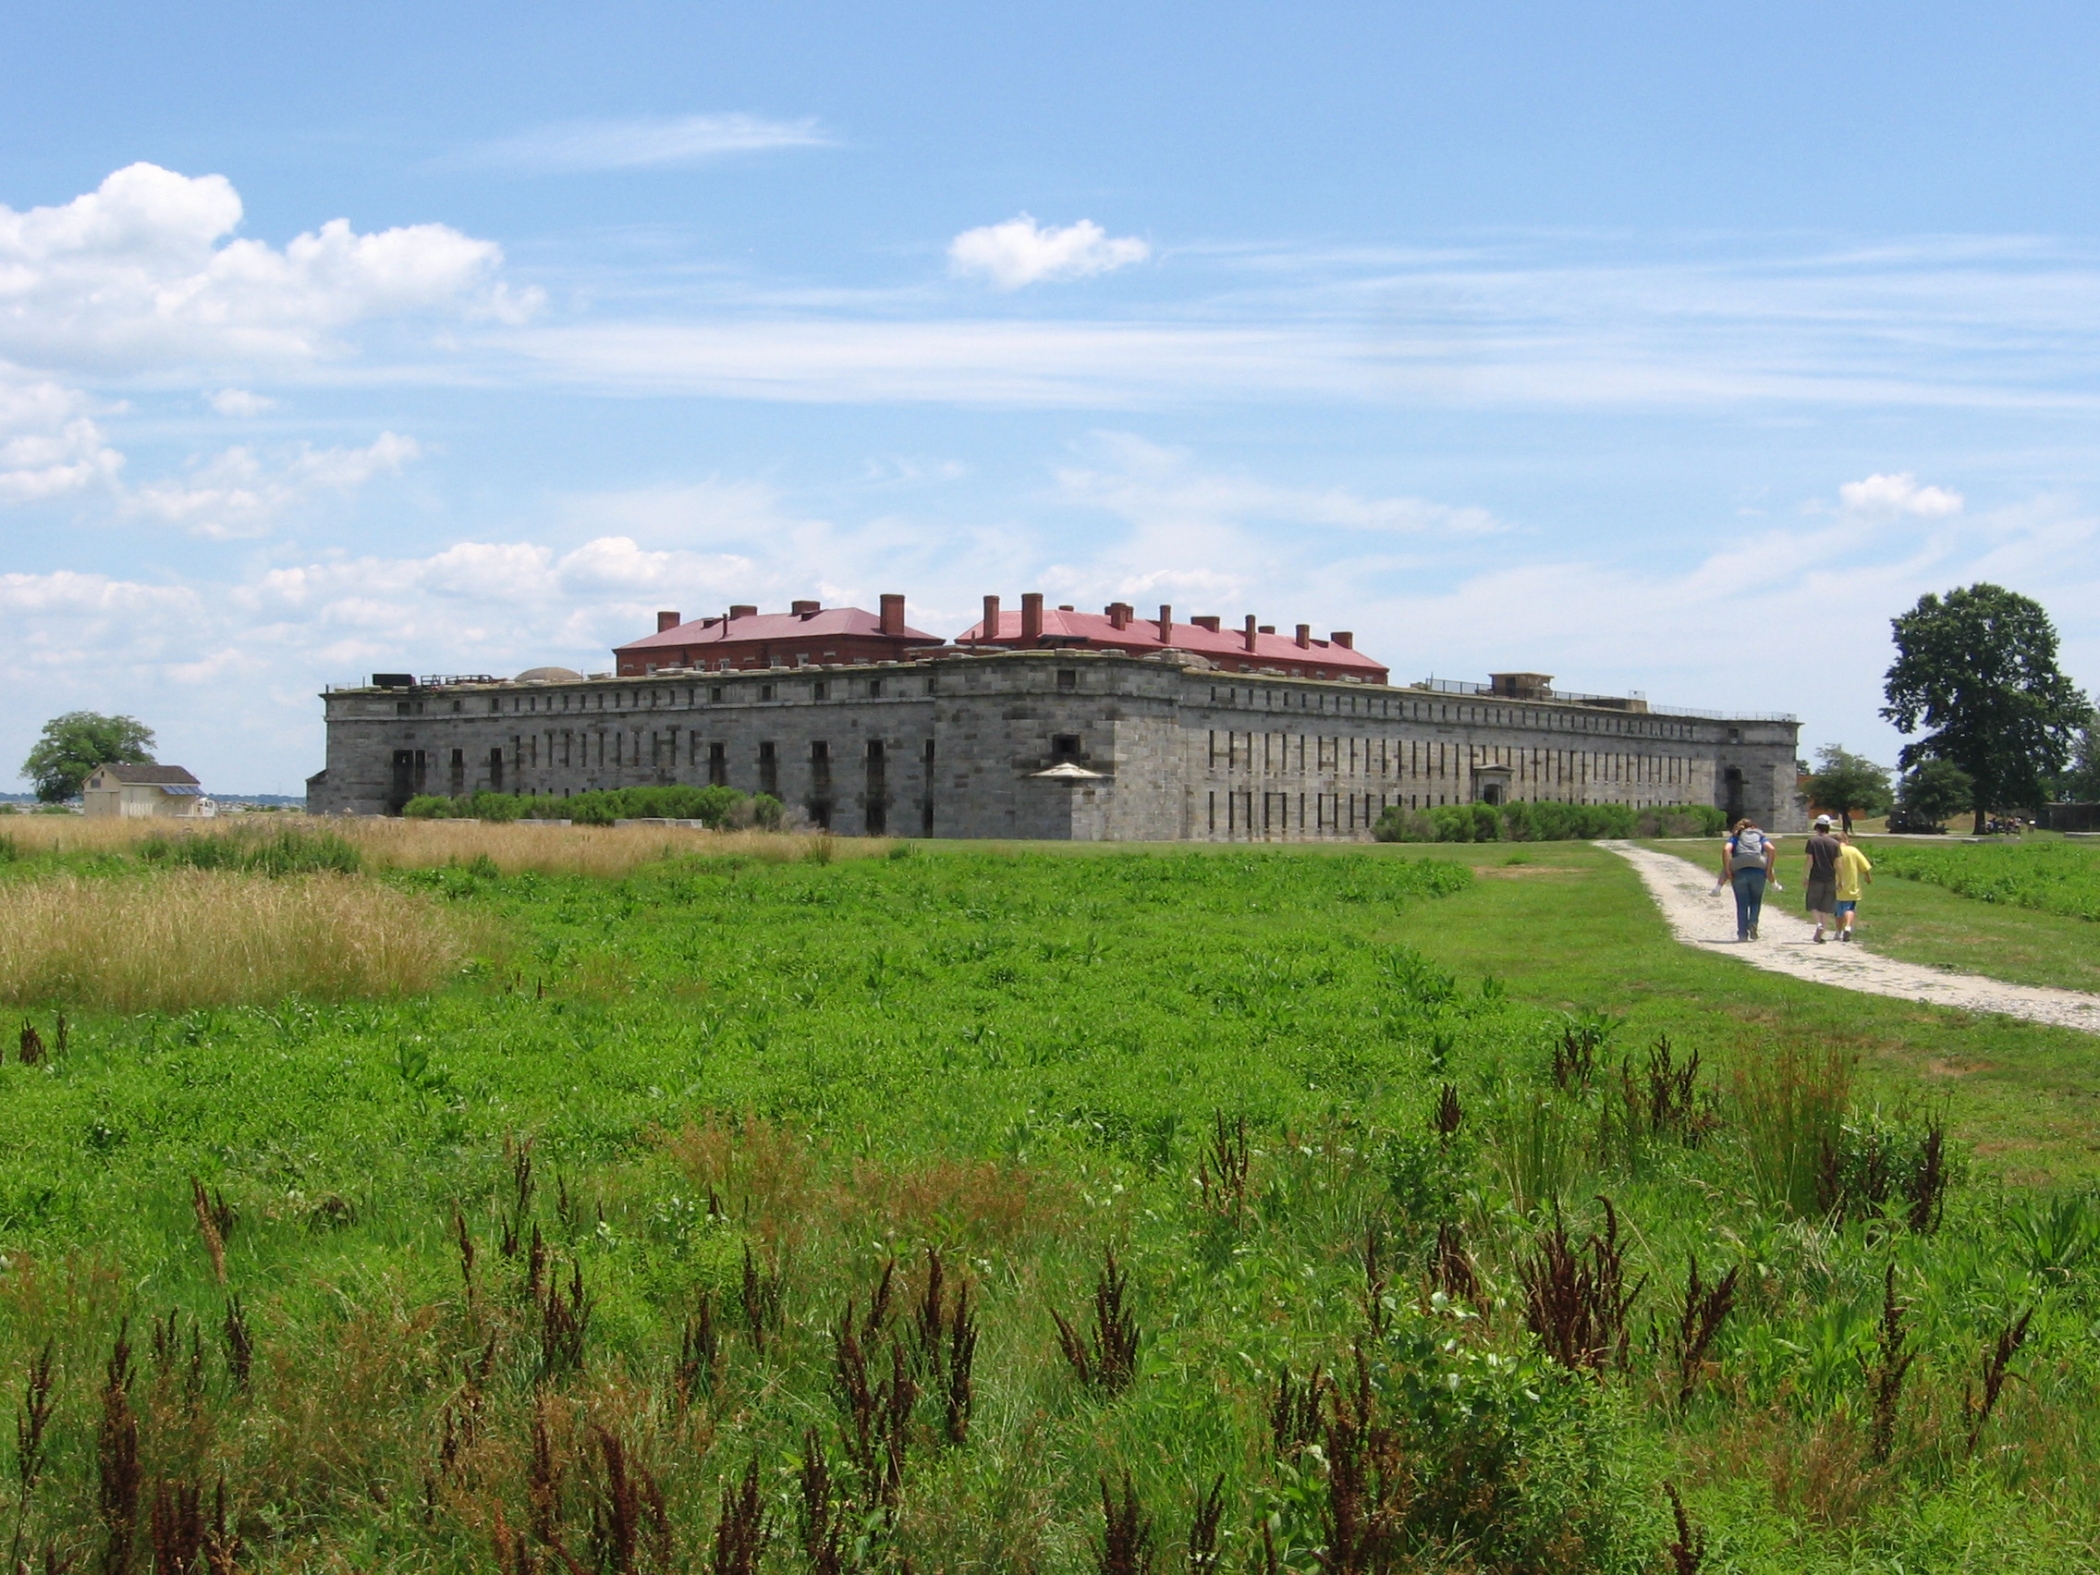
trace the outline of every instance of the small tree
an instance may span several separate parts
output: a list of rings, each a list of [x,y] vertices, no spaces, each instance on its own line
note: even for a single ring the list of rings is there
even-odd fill
[[[33,783],[39,801],[55,804],[78,795],[86,778],[100,765],[111,763],[152,763],[153,731],[134,718],[78,711],[64,714],[48,721],[22,767],[22,775]]]
[[[2079,732],[2072,748],[2072,757],[2068,769],[2056,780],[2054,797],[2059,801],[2085,803],[2100,802],[2100,739],[2096,739],[2093,723],[2088,722]]]
[[[1852,831],[1852,815],[1872,816],[1885,814],[1894,801],[1889,781],[1890,771],[1833,743],[1818,750],[1819,770],[1809,778],[1808,790],[1815,806],[1839,814],[1845,831]]]
[[[1899,810],[1908,818],[1938,826],[1958,814],[1971,810],[1975,802],[1974,784],[1967,774],[1951,761],[1927,758],[1919,762],[1902,780],[1898,797]]]
[[[2074,732],[2092,713],[2086,698],[2057,667],[2057,634],[2042,606],[1995,584],[1981,583],[1940,596],[1929,594],[1891,623],[1898,654],[1886,677],[1884,716],[1908,735],[1922,724],[1934,730],[1902,750],[1900,762],[1907,769],[1928,758],[1952,761],[1972,778],[1975,830],[1981,834],[1986,811],[2040,803],[2045,780],[2064,770]]]

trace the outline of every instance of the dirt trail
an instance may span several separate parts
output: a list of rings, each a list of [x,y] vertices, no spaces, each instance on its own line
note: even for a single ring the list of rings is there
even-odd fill
[[[1770,897],[1762,909],[1759,941],[1739,943],[1736,939],[1732,893],[1713,893],[1714,872],[1678,857],[1616,840],[1599,844],[1634,864],[1680,942],[1732,955],[1752,966],[1838,987],[1968,1011],[2001,1013],[2045,1024],[2100,1034],[2100,995],[2062,989],[2020,985],[1896,961],[1850,944],[1812,944],[1813,925],[1801,916],[1798,881]]]

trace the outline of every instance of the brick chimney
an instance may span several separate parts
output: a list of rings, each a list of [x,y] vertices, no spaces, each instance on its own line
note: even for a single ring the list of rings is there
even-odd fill
[[[1039,644],[1043,631],[1043,613],[1044,599],[1042,593],[1024,593],[1022,600],[1021,627],[1021,644],[1024,649],[1034,648]]]
[[[821,602],[814,600],[796,600],[791,603],[791,613],[798,617],[806,619],[814,616],[822,610]]]
[[[1349,631],[1333,631],[1329,637],[1330,643],[1341,648],[1353,650],[1353,633]]]
[[[1199,615],[1192,618],[1192,625],[1202,628],[1211,633],[1219,633],[1221,629],[1221,619],[1216,615]]]
[[[758,608],[754,605],[732,605],[729,611],[730,620],[757,616]]]
[[[1171,643],[1173,627],[1173,610],[1170,604],[1162,604],[1159,610],[1158,623],[1160,640],[1163,644]]]
[[[902,636],[905,630],[905,595],[886,593],[880,596],[880,633],[886,636]]]
[[[1295,637],[1295,643],[1301,649],[1311,649],[1311,626],[1302,623],[1296,626]]]
[[[999,633],[1000,607],[1000,598],[996,595],[988,595],[983,598],[983,614],[979,638],[983,642],[995,641]]]
[[[1257,650],[1257,620],[1255,615],[1250,614],[1246,616],[1244,628],[1244,649],[1251,654]]]
[[[1117,602],[1110,604],[1105,610],[1113,629],[1120,631],[1127,629],[1132,621],[1134,610],[1129,604]]]
[[[657,617],[657,632],[662,633],[678,626],[683,621],[678,611],[666,610],[659,610]]]

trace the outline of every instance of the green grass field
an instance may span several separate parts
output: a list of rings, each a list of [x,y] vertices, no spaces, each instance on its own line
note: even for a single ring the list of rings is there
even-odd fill
[[[0,1357],[23,1410],[5,1510],[18,1557],[143,1570],[215,1545],[218,1489],[242,1570],[1668,1570],[1676,1488],[1711,1570],[2092,1569],[2100,1255],[2090,1038],[1819,989],[1676,945],[1623,861],[1583,844],[1279,852],[926,847],[855,860],[669,859],[618,877],[496,873],[494,864],[368,874],[452,926],[473,959],[434,992],[128,1014],[74,1008],[59,1052],[56,999],[28,1004],[45,1059],[0,1067]],[[61,870],[129,896],[164,876],[119,851],[25,856],[0,871],[0,903]]]

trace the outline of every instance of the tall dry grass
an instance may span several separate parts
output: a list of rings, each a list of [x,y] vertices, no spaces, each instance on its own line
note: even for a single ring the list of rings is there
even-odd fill
[[[341,834],[358,847],[370,868],[425,868],[488,858],[504,875],[525,872],[617,877],[644,865],[683,855],[750,857],[772,863],[855,858],[885,855],[891,844],[885,840],[754,830],[714,831],[664,826],[590,827],[521,821],[501,824],[475,821],[360,818],[308,822]]]
[[[143,840],[197,836],[266,839],[287,831],[323,831],[343,837],[359,850],[368,869],[407,869],[471,863],[484,856],[506,875],[524,872],[618,877],[646,864],[681,855],[740,856],[775,862],[861,858],[887,854],[892,844],[885,839],[835,838],[828,834],[745,830],[716,832],[671,826],[587,827],[528,821],[507,823],[274,814],[200,821],[23,815],[0,818],[0,835],[11,839],[19,853],[124,853]]]
[[[66,873],[10,882],[0,912],[0,1000],[13,1005],[58,1004],[129,1011],[164,1010],[278,1000],[293,994],[328,1000],[419,992],[433,988],[464,961],[468,942],[458,922],[429,900],[355,877],[319,876],[280,879],[223,871],[174,870],[137,880],[85,880]]]

